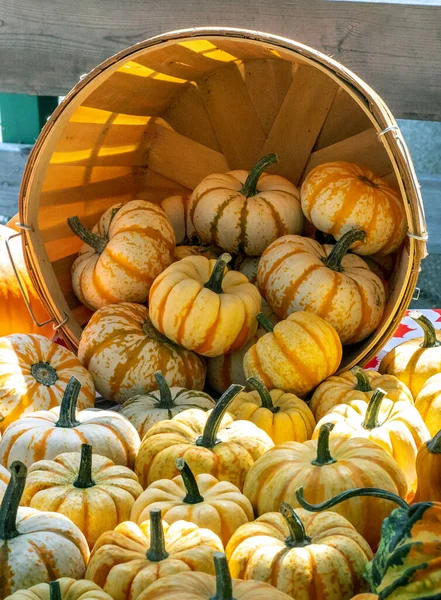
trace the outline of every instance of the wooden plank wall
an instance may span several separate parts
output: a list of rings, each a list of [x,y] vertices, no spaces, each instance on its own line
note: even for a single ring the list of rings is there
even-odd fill
[[[396,117],[441,120],[441,9],[416,0],[407,4],[318,0],[195,0],[189,2],[174,0],[153,1],[149,0],[67,0],[1,0],[0,8],[0,91],[18,92],[45,95],[64,95],[78,80],[80,76],[114,53],[136,42],[167,31],[194,26],[227,26],[265,31],[294,39],[319,49],[349,67],[371,85],[386,100]]]

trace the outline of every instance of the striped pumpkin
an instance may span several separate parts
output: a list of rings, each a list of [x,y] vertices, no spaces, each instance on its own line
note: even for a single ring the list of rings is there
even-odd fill
[[[177,245],[181,245],[186,243],[194,236],[195,232],[193,225],[189,216],[189,209],[190,197],[185,195],[176,195],[165,198],[160,205],[168,218],[173,228],[175,235]]]
[[[2,499],[6,490],[7,485],[10,479],[10,471],[1,465],[0,466],[0,503]]]
[[[0,373],[1,377],[0,394],[0,415],[4,416],[0,424],[0,432],[4,431],[8,425],[14,422],[22,415],[40,410],[47,410],[60,405],[67,384],[72,376],[76,377],[81,384],[81,391],[78,398],[78,408],[82,410],[93,406],[95,399],[95,389],[91,375],[72,352],[40,335],[34,334],[17,334],[0,338]]]
[[[154,328],[149,318],[147,308],[141,305],[132,303],[122,303],[103,307],[93,315],[82,334],[78,351],[79,358],[88,369],[92,376],[98,391],[106,399],[121,403],[137,394],[145,393],[156,389],[155,373],[161,371],[169,386],[181,386],[191,389],[203,390],[205,380],[205,362],[195,354],[175,344]]]
[[[72,267],[72,282],[74,291],[79,300],[90,309],[97,309],[105,305],[120,302],[146,302],[151,285],[158,274],[172,263],[175,244],[175,237],[173,229],[163,210],[152,203],[142,200],[134,200],[124,204],[116,204],[108,209],[91,231],[87,230],[76,217],[69,218],[68,223],[72,230],[84,243]]]
[[[353,252],[362,255],[370,255],[375,253],[388,254],[397,249],[405,238],[407,223],[403,202],[397,192],[383,180],[368,169],[349,162],[329,162],[315,167],[306,177],[301,188],[301,201],[304,214],[320,231],[331,234],[338,240],[348,231],[354,229],[363,229],[366,233],[366,240],[356,241],[352,247]]]
[[[49,583],[39,583],[26,590],[20,590],[9,596],[4,600],[112,600],[112,597],[106,593],[98,586],[92,582],[84,579],[75,579],[64,577]],[[55,591],[55,586],[59,586],[59,597],[57,591]]]
[[[259,256],[269,244],[282,235],[303,233],[304,218],[300,205],[300,197],[298,189],[285,178],[262,172],[265,168],[278,160],[275,155],[271,154],[258,161],[250,172],[241,170],[207,176],[193,191],[190,201],[190,217],[198,235],[203,242],[213,244],[231,253],[242,253],[253,256]]]
[[[222,254],[216,261],[201,257],[188,257],[168,267],[153,283],[149,296],[149,314],[153,324],[158,330],[176,343],[203,356],[213,357],[240,349],[254,335],[257,329],[256,317],[261,307],[261,297],[256,287],[248,281],[246,276],[235,271],[226,271],[225,267],[231,258],[230,254]]]
[[[314,313],[326,320],[335,328],[343,344],[356,343],[366,338],[377,328],[383,315],[386,300],[384,287],[379,277],[372,272],[362,258],[346,252],[354,240],[363,238],[363,231],[354,230],[344,235],[336,245],[321,245],[314,240],[298,236],[284,236],[269,246],[261,257],[258,269],[258,287],[267,302],[280,318],[285,318],[293,312],[304,310]]]

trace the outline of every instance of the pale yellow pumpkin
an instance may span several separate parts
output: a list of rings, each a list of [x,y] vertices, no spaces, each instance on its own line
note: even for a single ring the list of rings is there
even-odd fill
[[[431,435],[434,436],[441,428],[441,372],[428,378],[415,400],[415,406],[421,416]]]
[[[230,387],[220,399],[212,411],[206,412],[196,409],[185,411],[175,416],[172,420],[159,422],[150,429],[143,438],[135,463],[135,471],[144,488],[151,483],[160,479],[171,479],[179,473],[175,463],[177,458],[182,458],[188,463],[194,474],[209,473],[221,481],[228,481],[242,489],[246,474],[254,462],[258,458],[274,445],[270,437],[255,425],[247,421],[234,421],[233,417],[226,412],[231,401],[243,388],[237,384]]]
[[[0,414],[4,418],[0,422],[0,432],[4,431],[9,424],[13,423],[23,415],[40,410],[47,410],[60,405],[67,385],[71,377],[75,376],[81,383],[81,390],[78,397],[78,406],[80,410],[94,406],[95,397],[95,388],[91,375],[71,351],[37,334],[16,334],[0,338],[0,374],[1,378],[0,393]]]
[[[127,467],[116,465],[109,458],[96,454],[92,454],[92,446],[83,443],[80,452],[61,453],[53,460],[38,461],[30,466],[22,501],[23,506],[60,513],[66,516],[82,530],[91,549],[101,534],[116,527],[120,523],[129,519],[134,502],[143,491],[135,474]]]
[[[246,377],[256,377],[269,389],[282,389],[300,396],[304,396],[311,391],[326,378],[335,373],[340,364],[342,356],[342,345],[335,329],[325,320],[312,313],[306,312],[292,313],[286,320],[281,321],[274,326],[263,314],[258,315],[259,323],[268,331],[245,354],[243,366]]]
[[[173,228],[175,235],[177,245],[181,245],[187,243],[194,235],[195,231],[189,215],[189,206],[190,198],[186,195],[176,195],[165,198],[161,203],[161,207],[167,216]]]
[[[266,167],[277,161],[276,155],[271,154],[259,160],[249,172],[241,170],[231,171],[224,174],[210,174],[196,187],[191,196],[189,214],[197,234],[203,242],[216,245],[228,252],[259,256],[268,245],[282,235],[303,233],[304,218],[300,205],[300,195],[298,189],[284,177],[263,173]]]
[[[353,400],[361,400],[368,403],[372,396],[376,388],[380,387],[386,391],[387,398],[393,402],[402,401],[407,401],[413,404],[413,399],[410,390],[400,381],[395,376],[389,375],[383,375],[374,370],[365,370],[357,366],[350,371],[346,371],[334,376],[330,377],[320,384],[314,392],[309,405],[316,419],[320,420],[337,405],[342,404],[346,404]]]
[[[81,335],[78,353],[79,358],[88,369],[92,376],[98,391],[106,399],[121,403],[135,395],[154,390],[157,386],[154,376],[160,370],[170,386],[182,386],[190,389],[203,390],[206,370],[203,359],[169,340],[154,328],[149,318],[147,308],[139,304],[122,303],[103,307],[94,314]]]
[[[238,420],[249,420],[268,434],[276,445],[288,441],[295,441],[302,442],[310,439],[316,423],[313,415],[308,405],[294,394],[285,392],[279,389],[269,390],[257,379],[252,377],[247,380],[247,385],[255,391],[239,393],[229,406],[228,411]]]
[[[226,271],[225,267],[231,258],[229,254],[223,254],[215,261],[200,256],[186,258],[170,266],[155,279],[149,294],[149,315],[154,326],[163,334],[176,343],[203,356],[213,357],[239,349],[255,335],[257,328],[256,317],[261,308],[261,297],[256,287],[248,281],[246,276],[235,271]]]
[[[131,512],[130,520],[140,524],[148,518],[150,510],[160,509],[163,520],[170,524],[180,520],[190,521],[201,527],[209,529],[215,533],[226,544],[238,527],[254,518],[253,509],[248,498],[241,493],[238,487],[226,481],[220,481],[212,475],[204,473],[195,476],[188,465],[182,458],[178,458],[175,465],[181,474],[172,479],[161,479],[150,484],[134,503]]]
[[[9,596],[4,600],[112,600],[112,596],[103,591],[100,587],[90,581],[83,579],[76,580],[68,577],[64,577],[49,583],[39,583],[26,590],[20,590]],[[55,585],[59,586],[59,597],[54,589]]]
[[[386,302],[385,289],[379,277],[372,272],[362,258],[353,254],[345,254],[354,240],[364,239],[364,231],[354,230],[345,234],[334,246],[328,245],[323,246],[314,240],[298,236],[285,236],[272,243],[265,251],[260,260],[258,270],[258,287],[263,296],[274,311],[280,318],[285,318],[290,314],[297,311],[308,311],[316,314],[329,322],[336,330],[343,344],[350,344],[358,342],[369,336],[378,326],[382,318]]]
[[[406,477],[410,494],[414,493],[417,485],[417,476],[415,464],[417,453],[422,444],[430,439],[430,434],[415,406],[407,401],[395,403],[385,397],[385,392],[378,387],[367,404],[362,400],[352,400],[344,404],[339,404],[331,410],[318,422],[311,439],[318,439],[321,426],[325,423],[331,423],[335,425],[331,433],[331,438],[339,438],[364,437],[377,443],[397,461]]]
[[[126,418],[116,412],[94,409],[76,411],[76,404],[81,385],[73,376],[66,388],[61,405],[48,411],[39,411],[22,417],[10,425],[0,442],[0,463],[7,466],[18,459],[28,466],[37,461],[45,459],[51,460],[61,453],[79,451],[83,443],[91,444],[96,453],[107,457],[117,464],[132,467],[140,444],[137,431]]]
[[[329,162],[317,166],[308,173],[301,187],[301,203],[304,214],[319,230],[332,235],[338,240],[350,229],[363,229],[366,233],[366,239],[353,245],[352,250],[359,255],[370,255],[376,253],[389,254],[398,248],[404,239],[407,228],[407,221],[403,201],[397,192],[385,181],[373,173],[370,169],[348,162]]]
[[[170,525],[161,519],[161,511],[156,509],[150,512],[150,520],[145,521],[139,526],[132,522],[125,522],[117,526],[115,530],[104,533],[95,544],[87,569],[86,578],[93,581],[116,600],[134,600],[154,582],[165,577],[172,577],[179,573],[193,570],[208,573],[214,573],[213,560],[213,553],[224,550],[221,541],[213,532],[186,521],[178,521]]]
[[[72,283],[75,294],[83,304],[92,309],[119,302],[146,302],[151,285],[158,274],[172,263],[176,242],[172,225],[161,208],[150,202],[143,200],[133,200],[125,204],[117,204],[107,209],[91,231],[87,230],[76,216],[69,218],[68,223],[72,230],[84,243],[79,252],[79,256],[72,265]]]
[[[337,513],[328,511],[318,514],[314,514],[300,508],[295,511],[287,503],[281,503],[280,512],[270,512],[260,517],[253,522],[241,526],[230,539],[226,549],[226,553],[232,577],[270,583],[294,599],[347,600],[355,593],[368,588],[363,579],[364,569],[373,556],[370,546],[347,520]]]

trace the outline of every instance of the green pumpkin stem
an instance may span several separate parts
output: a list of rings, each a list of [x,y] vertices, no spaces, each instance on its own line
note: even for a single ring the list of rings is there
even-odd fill
[[[208,448],[212,448],[221,441],[217,439],[218,431],[222,420],[231,402],[244,388],[244,386],[237,384],[232,384],[219,399],[210,414],[206,422],[203,433],[195,442],[197,446],[202,446]]]
[[[378,498],[388,500],[397,504],[402,508],[408,509],[409,507],[408,503],[399,496],[391,492],[377,488],[358,488],[347,490],[323,502],[316,504],[311,504],[307,502],[304,496],[304,488],[302,486],[296,490],[296,498],[301,507],[311,512],[320,512],[324,510],[328,510],[340,503],[355,497],[365,496]]]
[[[62,600],[61,591],[59,581],[53,581],[49,582],[49,600]]]
[[[223,293],[222,285],[225,274],[225,268],[228,263],[232,260],[232,256],[227,253],[223,253],[217,259],[209,280],[205,283],[204,287],[218,294]]]
[[[163,527],[161,517],[161,509],[157,508],[150,511],[150,546],[146,554],[147,559],[154,562],[159,562],[166,559],[169,555],[165,547],[165,540]]]
[[[83,489],[89,488],[95,486],[96,484],[92,477],[92,446],[88,444],[82,444],[81,449],[80,465],[77,477],[73,484],[75,487]]]
[[[84,243],[88,245],[96,251],[99,255],[103,252],[109,241],[107,237],[100,236],[85,227],[81,222],[78,216],[76,216],[67,218],[67,223],[74,234]]]
[[[249,377],[246,381],[247,385],[251,387],[258,392],[261,400],[262,407],[267,409],[271,411],[272,413],[276,413],[280,411],[280,407],[274,407],[272,399],[269,391],[260,380],[255,377]]]
[[[362,424],[363,429],[371,430],[380,426],[381,424],[379,421],[379,414],[383,400],[386,395],[386,392],[380,388],[377,388],[373,394],[368,404],[366,411],[365,418]]]
[[[17,518],[17,513],[26,482],[27,470],[26,466],[21,461],[14,461],[10,467],[10,479],[8,484],[0,506],[0,542],[12,539],[19,535],[16,524]]]
[[[356,387],[354,389],[358,391],[367,392],[372,391],[369,378],[366,372],[361,366],[355,366],[351,369],[351,373],[356,377],[357,381]]]
[[[195,504],[200,503],[204,501],[204,499],[200,493],[198,485],[195,477],[193,473],[188,465],[183,458],[178,458],[175,462],[176,466],[179,471],[181,476],[187,493],[183,501],[189,504]]]
[[[434,437],[426,443],[427,448],[431,454],[441,454],[441,430],[436,433]]]
[[[56,427],[69,428],[73,428],[81,424],[76,419],[76,409],[78,397],[81,389],[81,383],[72,375],[65,389],[60,408],[59,416],[58,420],[55,424]]]
[[[329,439],[330,433],[334,428],[335,424],[327,422],[323,424],[320,429],[318,438],[317,447],[317,456],[315,460],[311,464],[318,466],[323,466],[337,462],[330,454],[329,445]]]
[[[173,400],[170,388],[165,378],[162,373],[159,371],[154,374],[154,375],[158,388],[160,397],[159,408],[168,409],[175,408],[175,404]]]
[[[422,344],[419,346],[423,348],[428,348],[439,347],[441,343],[437,338],[436,331],[432,322],[424,315],[420,311],[416,310],[412,310],[407,314],[422,328],[424,335],[424,339]]]
[[[231,576],[225,554],[219,552],[215,552],[213,557],[216,577],[216,590],[215,595],[208,600],[234,600],[233,593],[233,589]]]
[[[261,312],[257,314],[257,320],[260,326],[267,332],[273,332],[274,328],[274,326],[268,318],[264,313]]]
[[[323,258],[322,260],[327,267],[338,272],[344,271],[341,264],[344,257],[355,241],[364,241],[366,238],[366,231],[354,229],[349,231],[340,238],[334,246],[331,252],[327,258]]]
[[[290,534],[285,540],[285,544],[289,547],[303,547],[308,545],[311,543],[311,539],[306,534],[304,526],[300,518],[289,504],[285,502],[281,502],[280,511],[288,527]]]
[[[257,184],[259,179],[266,167],[267,167],[279,161],[276,154],[272,153],[272,154],[267,155],[257,161],[249,172],[246,180],[242,188],[241,193],[247,198],[251,197],[256,195],[257,191]]]

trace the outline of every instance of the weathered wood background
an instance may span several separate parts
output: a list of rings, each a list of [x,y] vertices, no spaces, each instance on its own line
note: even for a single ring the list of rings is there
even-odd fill
[[[333,57],[357,73],[386,100],[396,117],[441,120],[441,11],[439,6],[426,5],[425,0],[414,0],[414,4],[313,0],[163,0],[159,2],[148,0],[0,0],[0,91],[5,91],[46,95],[64,95],[78,80],[80,76],[114,53],[138,41],[170,30],[198,26],[227,26],[259,30],[288,37],[312,46]]]

